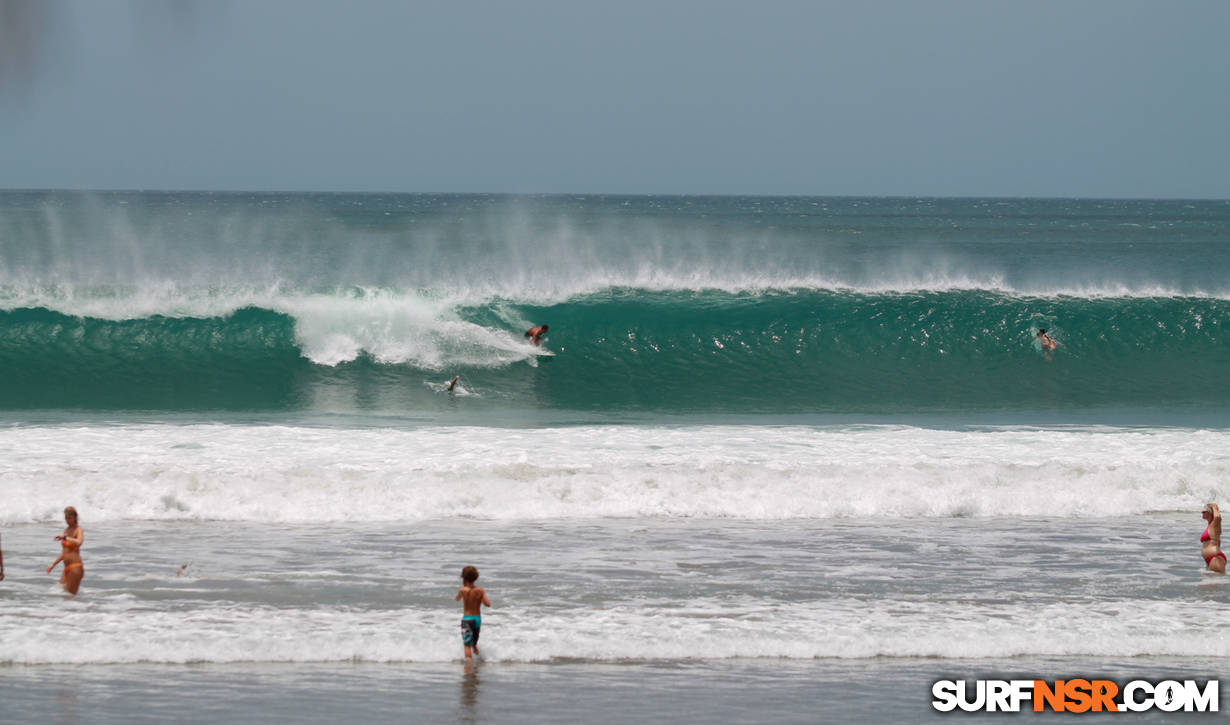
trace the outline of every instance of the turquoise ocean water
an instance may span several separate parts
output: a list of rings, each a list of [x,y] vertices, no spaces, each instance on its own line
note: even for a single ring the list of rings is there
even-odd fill
[[[1230,308],[1229,205],[1223,202],[628,197],[536,197],[7,192],[0,197],[0,366],[0,409],[440,413],[446,403],[424,385],[459,373],[473,397],[469,409],[664,414],[801,414],[1191,407],[1224,409],[1230,400],[1225,322]],[[544,359],[522,343],[521,330],[544,322],[552,325]],[[1046,360],[1032,339],[1044,327],[1060,344],[1059,360]]]

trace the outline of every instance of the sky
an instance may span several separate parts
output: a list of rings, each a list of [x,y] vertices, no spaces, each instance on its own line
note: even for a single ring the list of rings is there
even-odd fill
[[[1122,0],[787,2],[730,0],[507,1],[309,0],[0,0],[0,188],[152,189],[553,193],[1230,198],[1230,4],[1221,0],[1165,2]]]

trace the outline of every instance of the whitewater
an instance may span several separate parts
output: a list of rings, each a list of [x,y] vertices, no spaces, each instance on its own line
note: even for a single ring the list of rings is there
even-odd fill
[[[957,431],[895,426],[573,426],[523,429],[460,427],[338,429],[329,427],[133,424],[12,427],[0,433],[0,484],[7,494],[3,523],[32,523],[54,518],[65,497],[89,506],[94,521],[218,521],[304,523],[412,522],[455,518],[489,520],[581,520],[610,518],[789,519],[1030,516],[1101,517],[1194,509],[1230,494],[1230,432],[1222,430],[1058,429],[1005,428]]]

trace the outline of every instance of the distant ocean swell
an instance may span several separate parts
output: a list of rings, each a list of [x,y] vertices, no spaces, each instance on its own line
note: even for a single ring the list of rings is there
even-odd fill
[[[430,400],[423,383],[462,373],[471,395],[518,405],[586,410],[670,410],[676,412],[825,412],[1230,404],[1229,300],[1212,297],[1025,296],[988,290],[876,291],[822,289],[657,291],[637,288],[612,288],[551,302],[490,298],[473,302],[441,299],[429,293],[362,292],[272,295],[261,301],[172,299],[136,310],[126,294],[113,291],[0,310],[0,407],[312,409],[321,387],[397,388]],[[550,323],[549,341],[540,351],[528,346],[520,334],[527,326]],[[1053,356],[1042,355],[1032,335],[1045,327],[1061,346]]]

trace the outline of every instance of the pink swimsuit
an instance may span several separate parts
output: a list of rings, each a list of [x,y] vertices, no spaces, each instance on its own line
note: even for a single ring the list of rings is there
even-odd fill
[[[1206,567],[1212,559],[1216,557],[1221,557],[1224,561],[1228,559],[1224,553],[1218,552],[1218,553],[1204,557],[1206,562]],[[1211,537],[1207,525],[1200,538],[1201,543],[1208,541]]]

